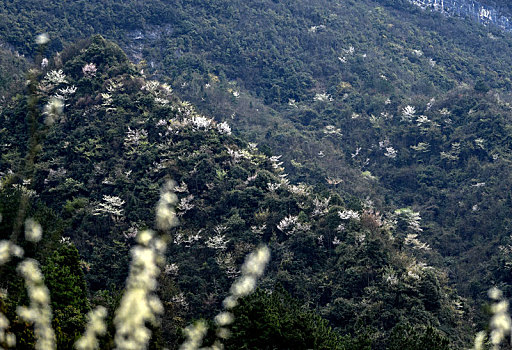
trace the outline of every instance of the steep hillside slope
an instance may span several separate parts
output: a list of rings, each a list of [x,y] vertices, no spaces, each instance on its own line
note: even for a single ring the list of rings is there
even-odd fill
[[[0,44],[0,102],[3,106],[11,93],[17,91],[24,81],[24,74],[28,66],[26,60],[18,54],[18,55],[12,53],[11,51],[4,48]]]
[[[342,348],[360,348],[369,341],[376,350],[395,344],[418,344],[422,332],[441,349],[447,348],[447,338],[457,347],[468,334],[463,331],[470,316],[463,300],[447,286],[446,274],[426,263],[433,253],[419,238],[420,222],[417,214],[406,207],[394,213],[380,213],[369,201],[340,196],[332,191],[319,191],[305,184],[290,184],[278,157],[258,150],[257,146],[234,137],[228,124],[198,114],[190,104],[179,100],[168,85],[146,79],[117,46],[96,36],[64,51],[39,72],[33,69],[32,92],[18,98],[0,114],[2,126],[1,190],[2,238],[8,238],[16,221],[16,200],[20,192],[30,196],[29,214],[36,215],[50,235],[42,247],[51,250],[35,251],[48,270],[61,277],[49,288],[55,308],[74,312],[76,322],[61,328],[60,344],[70,344],[76,336],[89,302],[115,308],[127,273],[128,251],[138,231],[153,226],[153,209],[158,199],[161,185],[168,179],[174,179],[177,184],[179,226],[175,229],[164,275],[160,279],[159,294],[165,305],[162,327],[153,340],[156,348],[177,346],[181,327],[196,317],[210,317],[216,313],[246,254],[263,242],[271,248],[272,260],[262,282],[263,291],[241,308],[240,316],[260,304],[272,319],[287,315],[301,315],[316,332],[329,332],[318,314],[325,318],[338,334],[349,334],[355,341],[335,335],[328,337]],[[80,271],[57,274],[60,257],[51,258],[51,251],[73,246],[77,248],[82,261],[72,266],[83,266],[83,277]],[[65,289],[70,277],[87,281],[90,300],[76,302]],[[232,348],[251,339],[243,328],[237,326]],[[298,300],[279,305],[287,296],[272,298],[267,292],[274,290],[282,296],[282,287]],[[25,300],[9,294],[8,314],[13,315],[15,306]],[[30,345],[30,333],[25,325],[19,323],[20,338]],[[20,283],[13,278],[1,280],[1,287],[11,290]],[[28,126],[23,120],[33,112],[39,120]],[[13,264],[2,269],[2,276],[13,276]],[[65,317],[53,319],[58,326]],[[296,342],[303,336],[288,336]],[[105,349],[113,345],[105,339]]]
[[[511,231],[511,120],[512,36],[498,28],[421,9],[406,0],[288,1],[257,0],[245,1],[108,1],[77,1],[60,4],[44,1],[14,0],[0,5],[1,40],[22,53],[34,56],[33,39],[39,32],[49,32],[51,39],[46,54],[60,50],[65,43],[98,31],[117,42],[139,65],[138,69],[169,84],[177,96],[192,102],[201,113],[212,116],[218,124],[228,121],[234,133],[259,146],[261,153],[279,155],[292,183],[304,182],[328,193],[335,192],[342,198],[358,198],[372,201],[376,211],[386,212],[409,208],[423,219],[417,231],[418,237],[434,248],[428,257],[429,263],[447,270],[449,281],[466,297],[475,299],[475,310],[486,298],[486,291],[492,284],[508,290],[511,279],[507,255]],[[74,138],[88,137],[88,142],[75,149],[74,139],[68,140],[75,159],[90,159],[107,146],[102,143],[111,140],[124,147],[124,131],[114,135],[81,127]],[[152,216],[148,206],[158,193],[156,186],[150,197],[137,181],[125,197],[112,193],[93,192],[93,205],[99,205],[104,195],[120,197],[130,206],[144,198],[145,220]],[[78,169],[76,177],[60,190],[74,206],[73,197],[85,197],[83,188],[107,177],[103,164],[93,179]],[[100,84],[106,97],[96,95],[80,101],[80,105],[110,104],[108,87],[93,81],[83,87],[93,92]],[[133,139],[152,145],[157,128],[130,126]],[[146,111],[125,96],[122,109]],[[504,1],[481,1],[506,11]],[[110,127],[119,121],[106,119],[104,124]],[[154,166],[137,158],[137,165]],[[94,168],[90,165],[79,165],[86,172]],[[79,75],[84,60],[74,68]],[[120,169],[114,179],[121,181]],[[14,159],[12,151],[4,157]],[[136,216],[130,222],[143,220]]]

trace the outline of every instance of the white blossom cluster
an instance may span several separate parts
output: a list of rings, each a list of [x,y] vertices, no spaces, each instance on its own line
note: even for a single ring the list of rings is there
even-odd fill
[[[46,86],[51,85],[56,86],[54,85],[67,84],[68,82],[66,76],[62,70],[52,70],[48,72],[42,80],[42,84]]]
[[[419,212],[415,212],[413,211],[409,208],[402,208],[401,209],[397,209],[394,213],[396,218],[400,220],[404,220],[408,227],[410,229],[415,232],[419,232],[423,231],[420,225],[421,218]]]
[[[312,26],[308,28],[308,32],[312,33],[316,33],[317,31],[326,29],[326,26],[324,25],[320,25],[316,26]]]
[[[244,183],[247,185],[251,182],[255,180],[257,178],[258,174],[259,173],[255,173],[255,174],[251,176],[251,175],[248,176],[246,181]]]
[[[227,122],[222,122],[217,124],[217,129],[220,134],[231,135],[231,128]]]
[[[89,64],[85,64],[82,68],[82,72],[85,77],[90,78],[95,76],[97,71],[97,68],[95,64],[93,63],[87,63]]]
[[[446,159],[452,161],[456,161],[459,159],[459,155],[461,151],[460,143],[456,142],[454,143],[452,143],[451,148],[448,152],[442,152],[440,153],[441,159]]]
[[[217,254],[215,258],[216,262],[222,270],[224,270],[229,278],[235,278],[241,273],[237,269],[235,264],[235,260],[232,253],[230,252],[224,252]]]
[[[403,121],[411,122],[414,117],[416,112],[416,110],[413,106],[407,105],[402,110],[402,114],[401,116]]]
[[[238,163],[243,159],[251,160],[252,159],[252,155],[249,151],[244,149],[240,150],[236,150],[229,147],[226,147],[228,153],[231,157],[234,163]]]
[[[288,175],[289,174],[280,174],[278,175],[280,183],[280,184],[284,186],[284,187],[288,187],[290,183],[289,179],[287,179]]]
[[[178,216],[182,216],[187,212],[194,208],[195,206],[192,202],[194,199],[194,195],[190,194],[189,195],[180,199],[179,203],[176,208],[178,211]]]
[[[133,151],[137,149],[140,145],[147,142],[148,136],[148,132],[144,129],[132,129],[128,126],[128,130],[124,139],[124,146],[128,149]]]
[[[288,188],[289,191],[294,194],[301,196],[307,196],[310,192],[310,187],[303,183],[301,183],[297,185],[290,185]]]
[[[418,237],[418,233],[409,233],[405,238],[404,242],[406,245],[410,245],[413,249],[419,250],[423,250],[427,251],[431,249],[427,243],[421,241],[416,237]]]
[[[47,72],[41,81],[38,86],[38,92],[42,95],[48,97],[48,100],[43,109],[43,114],[45,117],[44,121],[46,125],[51,125],[55,122],[61,119],[66,100],[77,91],[77,86],[65,86],[68,82],[66,76],[62,70],[52,70]]]
[[[202,129],[206,130],[210,129],[211,126],[213,122],[213,119],[198,115],[194,116],[190,119],[191,123],[195,129]]]
[[[159,97],[155,97],[154,100],[157,103],[163,106],[167,105],[171,102],[167,99]]]
[[[384,157],[385,156],[392,159],[396,158],[397,154],[397,152],[393,147],[389,146],[390,147],[386,147],[386,152],[384,153]]]
[[[327,125],[324,129],[324,133],[328,135],[334,135],[343,136],[340,128],[337,128],[333,125]]]
[[[478,138],[474,140],[476,146],[483,150],[484,148],[485,150],[485,140],[482,138]]]
[[[72,95],[77,91],[77,87],[73,85],[74,86],[68,86],[64,88],[60,88],[55,96],[57,98],[62,100],[63,101],[67,100]]]
[[[366,241],[367,237],[365,232],[356,232],[354,236],[354,240],[356,245],[359,246],[363,245]]]
[[[109,93],[112,93],[121,89],[124,85],[122,82],[113,80],[109,80],[108,83],[107,88],[106,88]]]
[[[188,185],[184,182],[183,181],[179,184],[181,185],[176,185],[174,188],[174,192],[181,193],[187,193],[189,192],[188,187]]]
[[[177,245],[185,244],[186,247],[189,247],[194,243],[200,240],[203,237],[201,236],[202,228],[200,231],[195,234],[188,235],[186,236],[182,233],[179,232],[174,235],[174,238],[173,243]]]
[[[428,117],[424,115],[421,115],[416,118],[417,125],[418,127],[422,127],[423,125],[431,123],[431,121]]]
[[[385,149],[385,148],[390,146],[391,144],[390,140],[386,138],[386,139],[379,141],[379,146],[381,149]]]
[[[310,231],[311,227],[311,225],[307,223],[303,223],[298,220],[298,216],[289,216],[284,218],[278,223],[277,228],[279,230],[287,235],[291,235],[297,232],[306,232]]]
[[[163,272],[167,275],[177,276],[179,271],[179,267],[176,263],[173,263],[165,265]]]
[[[49,169],[49,172],[47,177],[45,178],[44,183],[47,184],[53,181],[57,181],[62,179],[66,176],[67,172],[67,170],[61,167],[59,167],[59,168],[55,170],[53,169]]]
[[[267,184],[267,188],[269,191],[270,192],[274,192],[281,188],[282,184],[280,183],[276,183],[268,182]]]
[[[153,94],[157,94],[157,91],[160,85],[161,84],[157,81],[147,81],[141,88],[141,90],[144,90],[149,92]]]
[[[267,227],[266,224],[262,224],[264,225],[255,226],[251,226],[251,231],[255,234],[259,235],[263,235]]]
[[[416,145],[412,146],[409,147],[412,149],[417,152],[422,153],[428,153],[430,150],[430,144],[427,142],[420,142]]]
[[[163,106],[170,104],[170,96],[172,93],[172,88],[167,84],[162,84],[157,81],[147,81],[141,88],[141,90],[149,92],[153,97],[155,102]]]
[[[206,246],[213,249],[220,250],[225,250],[227,247],[227,243],[229,243],[229,239],[228,238],[227,240],[225,235],[217,234],[216,235],[209,237],[206,241]]]
[[[122,207],[126,202],[119,197],[115,196],[103,195],[103,201],[99,203],[93,212],[93,215],[110,215],[113,220],[118,220],[123,216],[124,210]]]
[[[172,303],[182,308],[183,309],[188,309],[189,305],[183,292],[180,292],[172,297],[171,300]]]
[[[272,165],[272,168],[278,170],[283,169],[282,166],[283,162],[279,159],[283,156],[281,155],[277,156],[272,156],[270,157],[270,161]]]
[[[390,285],[393,286],[398,284],[399,280],[399,276],[397,276],[397,274],[391,266],[388,266],[385,270],[385,271],[382,277],[384,281],[385,282]]]
[[[277,228],[279,230],[282,232],[293,231],[294,227],[298,221],[298,216],[288,216],[284,218],[278,223]]]
[[[289,99],[288,104],[289,106],[294,108],[298,108],[298,105],[296,100],[294,99]]]
[[[360,219],[360,215],[358,212],[351,210],[345,210],[341,211],[338,211],[338,216],[339,214],[340,219],[345,220],[356,220],[356,221]]]
[[[314,217],[318,216],[322,216],[328,213],[329,209],[329,203],[331,199],[331,197],[320,199],[316,196],[313,200],[314,209],[313,210],[312,216]]]
[[[127,239],[131,239],[135,238],[138,234],[139,233],[139,229],[136,224],[132,224],[123,234],[123,236]]]
[[[314,101],[323,102],[328,102],[333,100],[331,96],[329,94],[325,93],[316,93],[314,97]]]
[[[432,268],[425,263],[414,260],[407,267],[407,276],[409,279],[416,280],[420,280],[424,274],[425,270],[431,270]]]
[[[65,245],[72,245],[71,238],[69,237],[64,236],[60,238],[59,243]]]

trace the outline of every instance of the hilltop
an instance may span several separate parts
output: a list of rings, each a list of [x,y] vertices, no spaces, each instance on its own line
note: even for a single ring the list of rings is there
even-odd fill
[[[175,190],[179,200],[176,210],[181,224],[172,232],[173,240],[159,285],[159,294],[165,305],[161,328],[155,330],[152,346],[174,348],[179,340],[180,328],[199,317],[209,318],[216,313],[245,255],[263,242],[271,248],[272,260],[253,303],[273,317],[300,317],[309,321],[305,334],[317,334],[325,343],[326,348],[362,348],[372,343],[372,349],[407,344],[419,349],[429,342],[444,350],[449,342],[460,345],[465,336],[463,314],[468,311],[463,299],[448,287],[445,273],[427,264],[432,249],[418,238],[419,224],[417,213],[405,208],[394,213],[379,212],[369,201],[288,181],[279,157],[259,150],[257,146],[233,136],[228,122],[200,115],[190,104],[179,99],[168,85],[146,79],[137,66],[131,63],[119,47],[97,35],[66,49],[33,77],[34,94],[19,95],[0,115],[4,129],[0,136],[2,145],[0,211],[3,215],[1,238],[9,237],[16,218],[19,193],[28,195],[31,203],[28,214],[41,222],[46,237],[39,247],[28,246],[27,251],[41,261],[51,293],[55,325],[60,325],[58,339],[60,346],[69,346],[81,330],[85,310],[97,304],[106,304],[111,311],[118,303],[128,268],[128,252],[138,231],[153,226],[153,210],[163,183],[169,178],[177,182]],[[13,272],[14,264],[3,268],[2,287],[14,292],[22,287]],[[24,155],[35,134],[39,143],[33,169],[27,169]],[[23,293],[10,294],[6,302],[7,314],[12,316],[16,305],[24,302]],[[38,127],[29,129],[23,121],[31,108],[35,108],[39,117]],[[233,349],[250,340],[241,323],[232,342]],[[30,344],[32,335],[27,327],[17,323],[19,344]],[[44,106],[55,102],[55,98],[64,101],[62,114]],[[308,340],[288,335],[298,348],[308,348]],[[295,298],[278,307],[270,291],[287,298]],[[70,279],[79,289],[69,295]],[[61,272],[63,261],[74,262]],[[104,347],[109,348],[113,345],[105,339]]]

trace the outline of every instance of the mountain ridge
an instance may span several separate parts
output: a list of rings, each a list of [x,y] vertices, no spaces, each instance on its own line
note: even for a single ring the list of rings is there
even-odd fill
[[[92,303],[106,303],[111,309],[127,272],[127,252],[137,232],[153,224],[152,212],[162,182],[171,177],[177,181],[178,204],[176,209],[181,225],[173,231],[173,241],[168,254],[167,273],[161,277],[159,293],[167,307],[161,333],[165,344],[176,348],[180,326],[197,317],[210,317],[218,311],[219,303],[233,278],[238,275],[237,266],[246,253],[263,241],[271,248],[273,257],[262,283],[263,289],[272,290],[280,284],[302,303],[324,317],[338,333],[373,342],[375,348],[384,348],[393,341],[417,342],[402,331],[408,325],[425,326],[425,318],[444,345],[448,337],[455,345],[463,341],[461,310],[466,308],[462,299],[446,285],[445,273],[423,262],[430,249],[416,236],[408,235],[411,226],[417,228],[418,220],[411,210],[381,214],[368,202],[354,198],[343,198],[332,192],[321,192],[304,184],[288,183],[279,157],[257,151],[257,146],[233,137],[227,124],[199,115],[190,104],[179,100],[165,84],[144,79],[137,66],[131,65],[119,47],[96,36],[64,51],[42,71],[37,84],[40,110],[58,94],[64,98],[65,106],[62,115],[40,114],[41,130],[45,133],[35,165],[35,173],[31,181],[21,182],[18,155],[22,153],[28,136],[21,126],[25,117],[26,99],[20,95],[0,115],[10,134],[2,133],[3,156],[0,165],[2,180],[0,208],[3,214],[1,229],[2,238],[8,237],[15,210],[5,199],[12,198],[19,186],[31,191],[35,207],[52,214],[55,219],[41,221],[45,231],[52,232],[52,225],[57,222],[59,227],[44,243],[59,247],[76,246],[82,260],[83,271]],[[69,301],[54,291],[63,283],[52,283],[51,295],[55,310],[66,310]],[[42,251],[44,271],[52,271],[58,256],[51,259]],[[9,313],[13,313],[17,300],[9,300]],[[64,333],[60,341],[69,342],[73,334]],[[15,282],[2,280],[3,285]],[[68,324],[66,329],[77,330]]]

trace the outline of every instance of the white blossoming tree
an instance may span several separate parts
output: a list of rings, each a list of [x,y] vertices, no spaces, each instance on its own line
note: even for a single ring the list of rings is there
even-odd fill
[[[97,204],[97,205],[93,212],[93,215],[102,216],[109,216],[112,220],[117,221],[122,220],[124,213],[123,207],[126,202],[119,197],[115,196],[103,195],[103,201]]]

